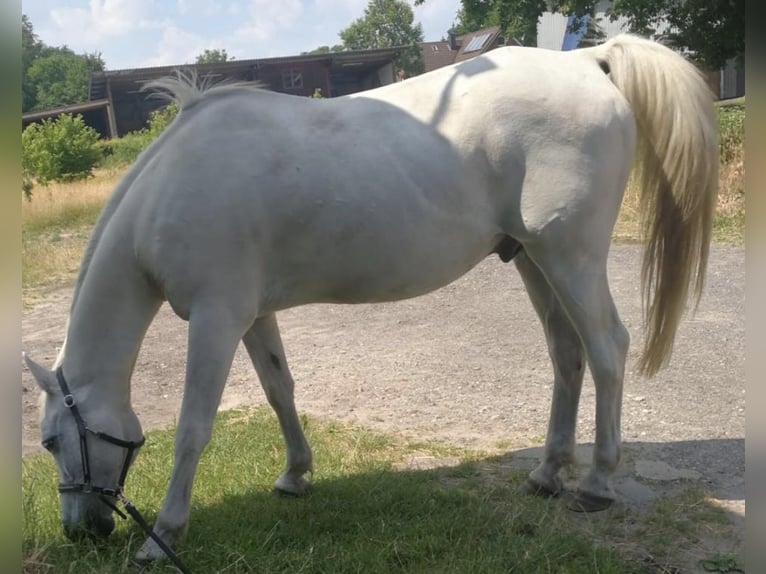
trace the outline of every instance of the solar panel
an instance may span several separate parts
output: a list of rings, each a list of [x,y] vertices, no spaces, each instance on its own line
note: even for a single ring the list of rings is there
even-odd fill
[[[471,39],[463,52],[469,52],[476,51],[482,48],[487,39],[490,37],[491,33],[486,33],[476,36]]]

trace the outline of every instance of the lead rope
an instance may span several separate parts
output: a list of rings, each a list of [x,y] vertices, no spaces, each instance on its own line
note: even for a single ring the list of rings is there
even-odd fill
[[[191,574],[172,549],[155,534],[135,506],[123,495],[121,490],[124,484],[133,452],[145,442],[144,438],[137,442],[128,441],[114,437],[105,433],[89,429],[81,415],[73,396],[70,391],[63,373],[63,369],[60,365],[56,370],[56,376],[62,392],[65,406],[69,409],[75,419],[78,429],[84,482],[80,484],[59,484],[59,492],[75,491],[99,493],[99,499],[124,519],[128,517],[121,511],[106,496],[112,496],[122,503],[126,511],[144,531],[162,550],[183,574]],[[116,489],[93,486],[90,479],[90,469],[87,445],[87,436],[88,432],[103,440],[115,445],[128,449],[125,460]]]
[[[151,528],[135,506],[119,491],[115,496],[123,505],[126,511],[153,541],[154,540],[166,555],[183,574],[191,574],[190,570],[185,566],[174,552]],[[128,518],[117,507],[105,498],[101,497],[103,501],[120,515],[124,519]]]

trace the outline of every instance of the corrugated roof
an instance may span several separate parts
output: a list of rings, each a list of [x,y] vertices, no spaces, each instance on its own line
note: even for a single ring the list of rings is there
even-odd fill
[[[196,68],[201,71],[222,70],[228,70],[240,68],[246,68],[259,65],[268,65],[289,62],[309,62],[327,60],[331,62],[364,61],[372,61],[389,57],[393,59],[404,47],[393,47],[391,48],[384,48],[326,53],[240,60],[232,60],[225,62],[205,64],[188,63],[153,67],[131,68],[108,70],[101,72],[94,72],[94,76],[106,77],[110,78],[140,73],[151,75],[160,75],[171,73],[176,69],[189,68]]]

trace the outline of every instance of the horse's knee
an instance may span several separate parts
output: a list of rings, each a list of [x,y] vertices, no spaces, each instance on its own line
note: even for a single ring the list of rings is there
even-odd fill
[[[626,356],[627,354],[630,343],[630,333],[619,318],[615,318],[614,337],[614,341],[618,351],[622,356]]]

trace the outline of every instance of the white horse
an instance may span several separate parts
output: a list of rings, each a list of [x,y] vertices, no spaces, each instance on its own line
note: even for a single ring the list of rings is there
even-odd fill
[[[144,334],[164,299],[189,326],[185,391],[176,435],[174,468],[154,530],[169,545],[178,541],[188,525],[193,478],[214,419],[237,345],[243,341],[281,426],[286,446],[286,468],[274,485],[280,491],[301,495],[313,460],[294,406],[293,386],[275,317],[278,310],[314,302],[355,303],[399,300],[428,292],[454,281],[491,253],[515,262],[544,328],[556,378],[544,460],[529,474],[528,491],[555,496],[563,490],[559,470],[572,459],[578,403],[586,360],[596,386],[596,433],[592,466],[573,495],[575,504],[586,511],[604,509],[616,498],[608,480],[619,462],[622,388],[629,338],[610,296],[606,268],[611,235],[634,159],[640,174],[647,236],[643,267],[647,336],[639,367],[650,376],[666,364],[688,297],[700,295],[704,281],[717,188],[718,146],[712,96],[697,69],[677,54],[656,43],[624,35],[597,47],[568,52],[508,47],[398,83],[350,96],[323,100],[286,96],[242,84],[201,89],[186,78],[164,79],[153,85],[170,93],[180,107],[180,115],[138,160],[114,191],[95,228],[76,283],[65,345],[53,372],[27,360],[44,396],[42,439],[57,460],[61,481],[61,510],[64,529],[73,538],[85,531],[108,534],[113,527],[112,510],[100,501],[119,490],[143,435],[130,401],[130,379]],[[155,542],[148,538],[138,557],[153,558],[163,555]]]

